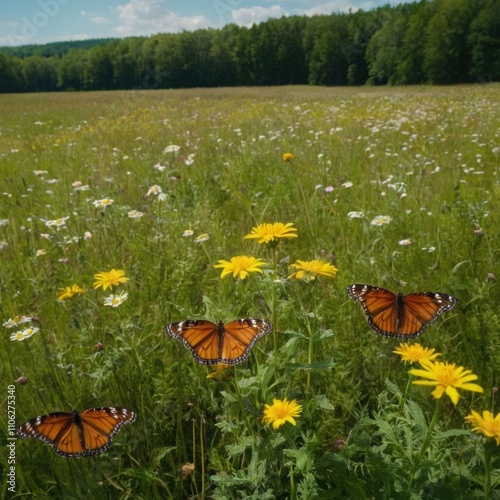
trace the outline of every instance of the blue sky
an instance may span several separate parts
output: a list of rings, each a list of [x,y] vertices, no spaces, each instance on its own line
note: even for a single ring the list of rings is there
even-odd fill
[[[279,18],[285,15],[310,15],[354,11],[359,9],[368,10],[389,3],[394,4],[409,0],[228,0],[2,0],[0,7],[0,46],[8,46],[28,44],[40,44],[57,41],[76,40],[96,38],[123,37],[137,35],[146,36],[162,32],[177,32],[209,27],[218,28],[231,22],[246,27],[273,17]]]

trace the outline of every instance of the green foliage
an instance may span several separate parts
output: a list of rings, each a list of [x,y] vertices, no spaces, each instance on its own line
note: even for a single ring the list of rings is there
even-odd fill
[[[382,7],[371,11],[315,16],[294,16],[272,19],[249,28],[229,24],[220,29],[204,29],[174,34],[158,34],[153,36],[54,43],[38,46],[10,47],[0,48],[0,92],[12,92],[69,90],[154,89],[255,85],[271,85],[310,84],[314,85],[411,84],[434,83],[439,84],[499,81],[499,47],[500,11],[496,0],[434,0]]]
[[[499,494],[498,446],[474,434],[463,420],[470,409],[496,409],[492,389],[497,385],[500,349],[498,308],[500,289],[492,276],[499,260],[498,201],[498,88],[494,85],[443,89],[396,90],[369,88],[359,91],[306,87],[183,91],[32,94],[0,97],[0,148],[3,181],[0,202],[0,321],[26,314],[41,331],[21,342],[12,342],[9,335],[23,327],[1,329],[0,377],[5,383],[0,425],[2,437],[8,428],[6,390],[15,384],[16,424],[49,412],[111,405],[128,407],[137,413],[136,423],[122,427],[108,451],[96,457],[64,459],[39,440],[16,441],[17,495],[63,498],[393,498],[465,498]],[[346,286],[357,281],[405,291],[441,291],[457,296],[457,306],[431,325],[418,341],[441,352],[443,359],[473,370],[486,393],[474,397],[465,390],[456,408],[447,397],[434,402],[429,388],[412,386],[405,366],[391,353],[400,340],[382,338],[371,331],[359,306],[347,298]],[[242,316],[270,319],[274,330],[255,344],[247,361],[208,377],[212,369],[195,362],[183,344],[164,335],[165,324],[186,319],[232,320]],[[117,308],[104,307],[103,298],[112,292],[93,289],[94,274],[114,268],[126,271],[128,299]],[[299,236],[272,247],[243,238],[259,223],[293,222]],[[216,261],[243,254],[266,260],[266,270],[242,280],[221,276]],[[323,276],[309,282],[291,279],[290,263],[314,258],[333,264],[340,270],[334,279]],[[276,429],[262,422],[265,406],[286,398],[302,405],[301,417]],[[141,50],[146,65],[157,42],[129,44],[128,54]],[[58,303],[59,288],[80,285],[85,293]],[[378,227],[370,223],[376,215],[391,215],[391,223]],[[107,196],[115,201],[104,209],[92,203]],[[59,230],[45,222],[68,217]],[[96,48],[96,69],[107,67]],[[132,209],[144,213],[140,219],[128,218]],[[286,151],[294,155],[289,163],[281,159]],[[179,152],[164,151],[170,145],[179,145]],[[0,462],[5,468],[8,455],[1,453]],[[149,192],[160,185],[162,196]],[[210,238],[195,242],[205,232]]]

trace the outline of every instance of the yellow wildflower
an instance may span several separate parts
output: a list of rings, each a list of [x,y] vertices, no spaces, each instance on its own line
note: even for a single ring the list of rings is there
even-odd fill
[[[297,229],[293,227],[293,223],[289,223],[285,224],[278,222],[276,223],[265,223],[252,228],[252,232],[248,234],[243,238],[248,239],[258,239],[259,244],[272,242],[281,238],[297,238]]]
[[[265,405],[263,422],[267,424],[271,424],[275,430],[285,423],[288,422],[295,426],[296,424],[295,418],[299,417],[302,410],[302,406],[298,404],[296,400],[289,401],[285,398],[284,400],[273,399],[273,405]]]
[[[472,410],[470,415],[464,418],[468,422],[473,426],[472,431],[480,433],[487,437],[491,437],[495,439],[497,445],[500,445],[500,412],[495,416],[489,411],[486,410],[482,412],[482,416],[476,411]]]
[[[464,368],[453,363],[441,362],[435,362],[423,359],[420,363],[423,369],[411,369],[409,373],[418,377],[421,377],[429,380],[419,380],[413,381],[413,384],[419,385],[436,386],[435,390],[431,394],[436,399],[440,398],[446,393],[450,398],[455,406],[458,402],[460,396],[457,389],[465,390],[482,393],[484,392],[483,388],[476,384],[470,382],[479,378],[472,371]]]
[[[289,266],[297,271],[293,273],[287,278],[311,280],[315,279],[318,276],[335,277],[338,271],[336,267],[326,262],[319,260],[304,261],[298,260]]]
[[[83,293],[83,289],[76,284],[67,287],[63,287],[59,288],[59,291],[62,292],[57,298],[58,301],[64,301],[64,300],[73,298],[75,295]]]
[[[128,282],[129,280],[125,275],[125,271],[121,270],[117,270],[113,268],[111,271],[98,273],[94,275],[95,283],[94,281],[93,285],[95,289],[102,287],[104,291],[108,288],[116,286],[119,284]]]
[[[392,352],[401,356],[401,361],[413,363],[419,362],[425,360],[432,361],[442,354],[439,353],[435,353],[435,349],[431,348],[426,348],[422,346],[418,343],[411,344],[407,343],[401,343],[396,349],[392,351]]]
[[[239,277],[240,279],[244,279],[252,272],[257,272],[264,273],[260,267],[265,265],[265,262],[260,259],[251,256],[239,255],[241,256],[232,257],[230,262],[225,260],[219,260],[218,264],[214,265],[214,268],[222,268],[221,278],[223,278],[232,272],[234,278]]]

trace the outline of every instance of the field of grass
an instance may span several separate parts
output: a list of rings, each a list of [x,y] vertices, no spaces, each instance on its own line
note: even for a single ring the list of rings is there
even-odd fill
[[[395,498],[500,498],[500,449],[494,438],[473,432],[465,417],[473,411],[500,411],[495,396],[500,370],[500,271],[500,86],[494,85],[443,88],[347,89],[307,87],[0,95],[0,345],[2,479],[15,461],[16,496],[30,498],[259,498]],[[458,303],[410,343],[436,349],[442,360],[473,371],[484,393],[459,388],[461,400],[455,405],[447,394],[436,400],[430,393],[436,388],[412,384],[408,370],[416,367],[392,352],[404,340],[383,337],[371,330],[359,304],[349,298],[345,289],[352,283],[366,283],[405,293],[435,291],[454,295]],[[135,423],[121,427],[108,451],[98,456],[63,458],[38,439],[8,440],[13,408],[17,425],[39,415],[103,406],[127,407],[138,415]],[[195,362],[186,346],[165,334],[166,324],[187,319],[230,320],[259,317],[273,322],[273,331],[255,343],[247,360],[207,378],[214,369]],[[264,273],[251,273],[246,279],[222,277],[216,263],[242,254],[265,260]],[[280,239],[277,246],[243,238],[261,223],[293,223],[299,237]],[[276,429],[262,421],[266,404],[287,398],[302,406],[300,416]],[[307,280],[291,278],[293,262],[319,259],[338,268],[337,276]],[[111,289],[93,288],[94,274],[122,269],[129,281]],[[129,298],[117,307],[104,306],[105,297],[127,291]],[[77,284],[84,292],[59,301],[63,288]],[[9,336],[27,328],[39,328],[34,335],[19,342]],[[17,315],[32,320],[8,328]],[[371,224],[377,216],[388,216],[384,225]],[[14,497],[2,481],[2,496]],[[14,458],[5,445],[15,442]]]

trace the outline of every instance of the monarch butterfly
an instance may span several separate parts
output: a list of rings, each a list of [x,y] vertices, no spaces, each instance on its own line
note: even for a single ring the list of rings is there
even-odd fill
[[[443,312],[453,308],[456,304],[456,300],[453,296],[436,292],[424,292],[405,295],[401,293],[395,294],[388,290],[370,285],[358,284],[348,285],[347,292],[350,297],[360,302],[369,324],[374,331],[387,337],[408,338],[418,337],[425,331],[429,324],[434,322]]]
[[[231,365],[237,364],[245,360],[256,341],[271,331],[272,327],[271,323],[265,320],[248,318],[236,320],[225,324],[221,321],[217,324],[204,320],[187,320],[166,325],[165,331],[169,336],[183,342],[190,351],[195,360],[202,364],[209,365],[223,363]]]
[[[113,435],[120,429],[122,425],[134,422],[137,415],[132,411],[125,408],[113,407],[102,407],[88,409],[80,413],[74,410],[72,413],[58,412],[36,417],[19,426],[18,433],[22,437],[34,437],[51,444],[54,450],[60,455],[67,458],[101,454],[111,446]]]

